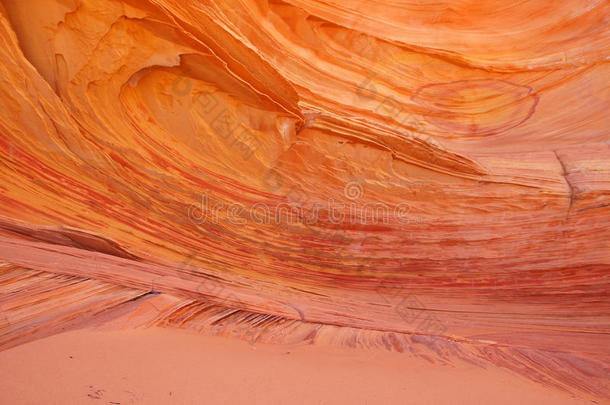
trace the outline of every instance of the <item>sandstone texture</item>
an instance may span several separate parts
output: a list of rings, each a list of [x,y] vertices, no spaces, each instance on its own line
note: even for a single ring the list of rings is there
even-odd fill
[[[443,364],[465,361],[487,370],[506,369],[543,386],[601,403],[610,398],[610,2],[600,0],[461,1],[293,0],[1,0],[0,9],[0,351],[71,329],[90,327],[129,329],[159,326],[270,343],[324,343],[361,349],[381,348]]]

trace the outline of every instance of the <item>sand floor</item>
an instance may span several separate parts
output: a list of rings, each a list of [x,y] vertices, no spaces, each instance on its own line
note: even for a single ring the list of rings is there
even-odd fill
[[[325,346],[252,345],[240,340],[206,336],[180,330],[154,328],[140,330],[118,331],[83,330],[67,332],[19,346],[0,353],[0,404],[322,404],[562,404],[592,404],[587,400],[573,398],[568,394],[536,384],[502,370],[486,370],[467,364],[441,365],[408,355],[374,350],[347,349]]]

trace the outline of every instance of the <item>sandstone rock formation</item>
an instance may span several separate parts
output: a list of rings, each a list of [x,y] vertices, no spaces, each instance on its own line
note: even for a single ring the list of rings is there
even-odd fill
[[[460,357],[483,367],[507,368],[540,383],[599,401],[609,399],[610,315],[610,2],[586,0],[508,2],[432,1],[242,0],[2,0],[0,11],[0,149],[0,261],[0,348],[4,349],[67,329],[95,325],[178,327],[269,342],[326,342],[361,347],[379,346],[446,364]]]

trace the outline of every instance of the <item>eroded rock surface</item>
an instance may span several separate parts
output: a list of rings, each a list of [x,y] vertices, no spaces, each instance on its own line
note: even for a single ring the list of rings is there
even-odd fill
[[[402,1],[389,4],[375,1],[37,0],[3,0],[0,12],[0,150],[0,260],[0,349],[63,330],[91,325],[110,327],[170,326],[273,342],[329,341],[348,346],[380,346],[441,362],[464,359],[482,366],[508,368],[535,381],[595,399],[608,399],[610,311],[610,55],[609,2],[601,1],[457,2]]]

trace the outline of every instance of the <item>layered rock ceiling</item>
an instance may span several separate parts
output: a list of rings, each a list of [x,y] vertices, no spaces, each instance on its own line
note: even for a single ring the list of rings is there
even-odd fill
[[[609,398],[610,334],[610,3],[600,0],[460,1],[270,0],[2,0],[0,12],[0,190],[0,348],[4,349],[64,330],[92,325],[177,327],[268,342],[327,342],[408,352],[439,364],[464,359],[482,367],[508,369],[538,382],[598,401]]]

